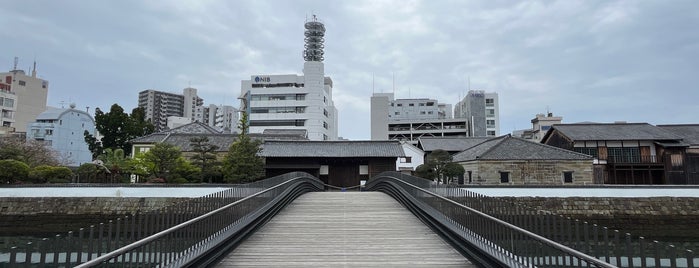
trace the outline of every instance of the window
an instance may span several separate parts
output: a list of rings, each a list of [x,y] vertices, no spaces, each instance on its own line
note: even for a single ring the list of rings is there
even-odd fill
[[[486,109],[486,117],[494,117],[494,113],[495,115],[494,109]]]
[[[411,159],[412,161],[411,157],[402,157],[404,158],[400,158],[400,162],[403,163],[411,163]]]
[[[486,120],[486,127],[489,128],[494,128],[495,126],[495,120]]]
[[[395,115],[400,115],[400,112],[395,112]]]
[[[640,152],[638,147],[607,147],[608,156],[608,160],[613,162],[622,163],[636,163],[640,162]]]
[[[412,107],[415,105],[412,103],[410,103],[409,106]]]
[[[425,103],[420,103],[419,106],[425,106]]]
[[[425,111],[421,111],[420,114],[423,115],[427,113]]]
[[[509,183],[509,172],[500,171],[500,182],[503,183]]]
[[[4,106],[7,107],[14,107],[14,99],[5,98],[4,102]]]
[[[433,111],[428,111],[428,114],[433,114]]]
[[[487,99],[485,100],[486,106],[492,107],[493,105],[494,107],[494,99]]]
[[[487,131],[486,135],[489,136],[493,136],[497,135],[495,133],[495,131],[490,130],[488,131]]]
[[[563,182],[566,183],[572,183],[573,181],[573,172],[571,171],[564,171],[563,174]]]
[[[369,169],[368,165],[360,165],[359,168],[359,175],[368,175],[369,173]]]
[[[327,110],[325,108],[324,110],[324,114],[327,118],[329,114]]]
[[[26,82],[21,80],[19,80],[18,83],[19,86],[26,86]]]
[[[550,126],[541,126],[541,130],[543,131],[547,131],[552,127]]]
[[[399,103],[395,106],[401,107],[402,105],[403,104]]]
[[[584,154],[592,156],[596,158],[598,157],[598,151],[597,147],[575,147],[574,146],[573,151]]]
[[[323,122],[323,127],[326,129],[328,129],[328,125],[327,122]]]
[[[327,165],[322,165],[320,166],[319,175],[328,175],[329,173],[329,166]]]
[[[426,105],[429,106],[434,106],[434,102],[427,102]]]
[[[45,135],[52,135],[53,131],[52,129],[46,129],[45,131]]]

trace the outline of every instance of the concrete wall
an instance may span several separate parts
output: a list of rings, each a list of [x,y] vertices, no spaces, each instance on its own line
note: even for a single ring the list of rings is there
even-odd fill
[[[573,171],[573,182],[568,184],[592,184],[592,164],[588,161],[525,161],[519,160],[499,161],[481,160],[479,161],[463,162],[461,163],[465,170],[465,181],[468,182],[468,174],[471,170],[472,183],[481,184],[500,184],[500,172],[509,172],[509,184],[517,185],[530,184],[535,184],[558,185],[563,184],[563,171]]]

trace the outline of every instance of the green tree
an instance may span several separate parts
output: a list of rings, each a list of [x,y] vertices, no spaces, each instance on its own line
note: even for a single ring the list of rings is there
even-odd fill
[[[451,170],[445,168],[452,162],[452,156],[446,151],[438,149],[429,154],[425,159],[425,163],[417,167],[416,170],[417,175],[426,179],[437,180],[437,182],[444,183],[447,177],[445,172],[452,171],[456,168],[451,166]]]
[[[216,172],[218,170],[217,166],[219,165],[215,152],[220,147],[209,143],[209,139],[205,136],[200,137],[194,137],[190,139],[190,145],[195,153],[191,158],[194,164],[200,168],[200,181],[203,182],[208,177],[208,183],[212,183],[213,177],[217,175]]]
[[[7,159],[3,160],[0,160],[0,182],[5,183],[11,183],[20,182],[26,180],[29,174],[30,169],[28,165],[23,162],[11,159]]]
[[[123,181],[125,176],[128,172],[130,168],[129,164],[126,157],[123,149],[114,149],[107,148],[101,155],[97,157],[97,158],[105,168],[109,170],[109,175],[112,180],[116,177],[119,181]]]
[[[73,173],[70,169],[66,167],[56,166],[40,165],[35,167],[30,170],[28,178],[34,183],[66,183],[71,182],[73,177]]]
[[[110,181],[109,176],[109,172],[107,168],[93,163],[85,163],[80,165],[76,171],[77,175],[77,182],[82,183],[105,183]]]
[[[451,162],[446,164],[445,164],[442,170],[447,183],[451,182],[453,178],[457,177],[464,174],[465,170],[462,165],[458,164],[458,163]]]
[[[94,157],[101,155],[104,148],[117,149],[122,149],[126,155],[130,155],[131,151],[131,144],[128,142],[132,139],[152,133],[154,129],[153,125],[145,120],[145,113],[142,108],[135,108],[130,115],[124,112],[123,108],[117,104],[113,104],[109,112],[105,113],[97,107],[95,110],[95,126],[97,130],[103,136],[101,140],[96,139],[92,134],[86,131],[84,133],[85,140]]]
[[[183,155],[179,148],[167,143],[157,143],[153,148],[144,154],[144,160],[150,163],[152,168],[151,174],[159,178],[165,179],[167,181],[176,176],[176,170],[179,158]]]
[[[249,128],[248,124],[247,113],[242,113],[239,125],[241,132],[238,136],[236,141],[232,143],[224,160],[224,169],[226,182],[233,183],[237,183],[253,181],[264,177],[264,159],[259,156],[261,149],[261,141],[251,139],[247,133]]]

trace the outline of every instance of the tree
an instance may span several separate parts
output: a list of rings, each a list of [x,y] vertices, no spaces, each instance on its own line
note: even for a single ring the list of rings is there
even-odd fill
[[[464,168],[460,165],[452,162],[452,156],[446,151],[439,149],[429,154],[425,159],[425,163],[416,168],[416,174],[421,177],[432,180],[437,180],[437,182],[446,183],[446,179],[454,177],[464,173]]]
[[[195,164],[200,168],[200,180],[202,183],[207,176],[208,178],[208,183],[212,183],[212,179],[216,174],[218,164],[216,155],[214,152],[219,149],[219,146],[213,145],[209,143],[209,139],[205,136],[200,137],[194,137],[190,139],[190,145],[192,146],[195,153],[191,158]]]
[[[445,164],[442,170],[443,174],[447,181],[445,182],[449,183],[455,177],[457,177],[464,174],[465,170],[462,165],[452,162]]]
[[[129,164],[126,157],[123,149],[115,149],[107,148],[101,155],[97,157],[103,167],[109,170],[109,176],[113,179],[115,176],[119,178],[119,181],[123,180],[122,174],[128,173],[129,168]]]
[[[236,141],[231,144],[228,153],[225,157],[224,162],[225,180],[230,183],[239,183],[243,182],[254,181],[264,176],[264,162],[263,158],[259,156],[261,141],[252,139],[247,135],[248,129],[248,118],[246,113],[242,113],[239,125],[241,132],[238,136]]]
[[[44,165],[40,165],[33,168],[30,170],[28,178],[34,183],[66,183],[71,182],[73,176],[73,172],[69,168],[65,167],[60,167]]]
[[[22,139],[6,138],[4,139],[0,139],[0,160],[11,159],[23,162],[31,167],[42,165],[47,165],[56,166],[60,164],[58,154],[49,147],[45,145],[45,143],[37,141],[27,141]]]
[[[141,108],[135,108],[130,116],[124,112],[123,108],[117,104],[113,104],[109,112],[105,113],[97,107],[95,110],[95,127],[103,137],[100,141],[87,131],[84,132],[85,140],[94,157],[101,155],[102,151],[107,148],[114,149],[122,149],[126,155],[130,155],[131,151],[131,144],[128,142],[132,139],[152,133],[154,129],[153,125],[145,120],[145,111]]]
[[[151,163],[152,168],[151,173],[158,178],[162,178],[168,180],[175,177],[178,160],[183,155],[179,148],[167,143],[157,143],[153,148],[144,154],[145,161]]]
[[[5,183],[13,183],[25,180],[28,176],[30,169],[28,165],[20,161],[15,160],[11,159],[4,160],[0,160],[0,182]]]

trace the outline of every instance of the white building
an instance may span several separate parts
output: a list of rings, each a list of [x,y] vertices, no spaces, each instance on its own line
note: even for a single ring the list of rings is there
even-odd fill
[[[537,114],[535,118],[531,120],[532,125],[531,129],[520,130],[513,132],[513,136],[519,137],[536,142],[541,142],[541,141],[548,130],[555,124],[561,124],[563,118],[559,116],[553,116],[553,113],[548,112],[546,115],[542,114]]]
[[[67,159],[68,163],[63,163],[72,166],[79,166],[92,161],[92,155],[84,138],[84,132],[87,131],[92,135],[96,135],[95,123],[94,119],[85,111],[75,109],[75,105],[73,103],[69,109],[61,108],[50,108],[36,117],[35,122],[28,125],[27,130],[27,140],[33,140],[42,141],[56,151],[61,154],[64,159]]]
[[[150,121],[155,127],[155,131],[161,131],[165,129],[169,123],[167,120],[170,117],[184,117],[194,121],[195,117],[195,108],[203,104],[203,100],[197,96],[197,89],[190,87],[183,89],[183,94],[179,94],[166,92],[150,89],[139,92],[138,107],[143,108],[146,113],[146,120]],[[178,119],[174,124],[179,124],[184,122]]]
[[[30,76],[26,75],[24,71],[17,69],[17,58],[15,58],[15,67],[11,72],[0,73],[0,97],[3,101],[1,106],[2,110],[1,118],[3,127],[12,127],[18,132],[25,132],[27,125],[35,120],[39,114],[45,111],[47,107],[48,81],[37,78],[36,63],[34,63],[34,67]]]
[[[406,141],[401,141],[401,145],[405,155],[404,157],[399,157],[396,164],[397,171],[407,174],[413,174],[417,167],[424,164],[424,158],[425,152],[421,149],[417,147]]]
[[[498,93],[487,93],[481,90],[470,90],[463,100],[457,103],[454,109],[454,117],[468,120],[470,132],[468,136],[479,137],[494,137],[499,136],[500,131],[499,108]]]
[[[203,105],[203,99],[197,96],[197,89],[189,87],[184,89],[183,90],[184,103],[183,112],[183,117],[186,117],[195,120],[195,107]]]
[[[238,114],[238,110],[232,106],[226,105],[217,105],[211,104],[208,106],[199,106],[195,107],[194,122],[200,122],[224,131],[225,132],[237,132]]]
[[[468,125],[465,119],[452,117],[451,105],[440,103],[437,100],[424,98],[416,99],[394,99],[393,93],[374,93],[371,98],[371,140],[396,140],[409,141],[413,144],[417,144],[418,138],[425,137],[456,137],[460,136],[464,137],[468,136]]]
[[[241,80],[241,110],[249,114],[249,133],[263,133],[265,129],[299,129],[306,130],[309,140],[338,140],[338,115],[332,99],[332,79],[324,75],[323,50],[323,40],[325,29],[323,24],[317,21],[314,16],[312,21],[306,22],[304,60],[303,75],[289,74],[285,75],[252,75],[250,80]]]

